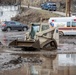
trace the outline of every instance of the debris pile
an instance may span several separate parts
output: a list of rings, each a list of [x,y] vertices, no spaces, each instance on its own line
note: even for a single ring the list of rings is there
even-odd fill
[[[36,22],[45,21],[49,21],[47,20],[51,17],[60,16],[49,11],[43,10],[42,10],[29,9],[25,8],[27,9],[23,9],[25,10],[21,12],[23,13],[17,15],[17,16],[12,18],[12,20],[19,21],[25,24],[30,24],[32,22]]]

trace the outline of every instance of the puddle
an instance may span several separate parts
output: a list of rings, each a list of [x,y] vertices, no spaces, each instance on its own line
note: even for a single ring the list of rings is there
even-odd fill
[[[55,51],[52,53],[51,51],[51,53],[44,51],[45,53],[44,55],[42,51],[41,50],[42,54],[39,52],[40,53],[36,53],[36,52],[31,54],[31,52],[27,52],[19,50],[11,49],[8,50],[7,48],[4,52],[6,53],[1,53],[0,56],[0,75],[9,75],[7,74],[12,75],[76,75],[76,53],[75,55],[76,51],[76,48],[74,44],[70,43],[68,45],[67,41],[64,45],[60,45],[58,48],[58,49],[61,48],[63,49]],[[55,52],[57,53],[54,53]]]
[[[14,75],[76,75],[76,54],[57,54],[46,56],[48,55],[43,55],[39,54],[41,55],[27,54],[14,54],[16,55],[8,53],[2,53],[4,54],[0,54],[0,75],[8,75],[8,74],[12,75],[16,74]]]
[[[41,60],[35,56],[28,55],[30,56],[26,55],[25,56],[27,57],[20,56],[15,54],[15,55],[8,53],[1,53],[0,56],[0,71],[4,70],[8,70],[12,69],[10,70],[15,69],[21,67],[22,65],[26,63],[27,65],[27,63],[30,64],[30,63],[33,64],[41,64],[42,62],[42,60]]]
[[[15,40],[24,40],[24,35],[20,35],[16,34],[15,36],[11,35],[5,35],[1,36],[0,41],[1,42],[3,46],[8,46],[10,42],[14,41]]]

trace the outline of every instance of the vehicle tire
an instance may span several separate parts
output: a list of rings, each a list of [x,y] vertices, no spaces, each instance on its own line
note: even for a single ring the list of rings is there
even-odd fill
[[[26,31],[28,29],[25,27],[24,26],[23,31]]]
[[[41,7],[42,10],[45,8]]]
[[[54,11],[56,11],[55,9]]]
[[[40,8],[43,10],[45,8]]]
[[[11,31],[11,28],[8,27],[7,30],[8,32]]]
[[[59,36],[63,36],[64,34],[61,30],[59,33]]]
[[[56,9],[53,9],[53,11],[56,11]]]
[[[21,31],[23,30],[19,30],[17,31]]]

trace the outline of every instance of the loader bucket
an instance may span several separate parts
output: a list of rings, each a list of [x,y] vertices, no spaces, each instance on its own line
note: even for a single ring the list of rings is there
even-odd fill
[[[39,40],[35,41],[29,40],[31,41],[21,41],[16,40],[12,41],[10,44],[9,42],[9,46],[13,47],[24,48],[31,48],[40,49],[40,44]]]

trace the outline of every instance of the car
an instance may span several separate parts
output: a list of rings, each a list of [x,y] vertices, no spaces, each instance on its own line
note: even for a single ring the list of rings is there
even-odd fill
[[[46,2],[48,3],[45,3],[41,4],[41,8],[47,10],[56,11],[57,10],[56,3]]]
[[[24,31],[28,30],[29,27],[26,25],[16,21],[3,21],[1,25],[2,25],[1,28],[2,31],[9,31],[13,30]]]

